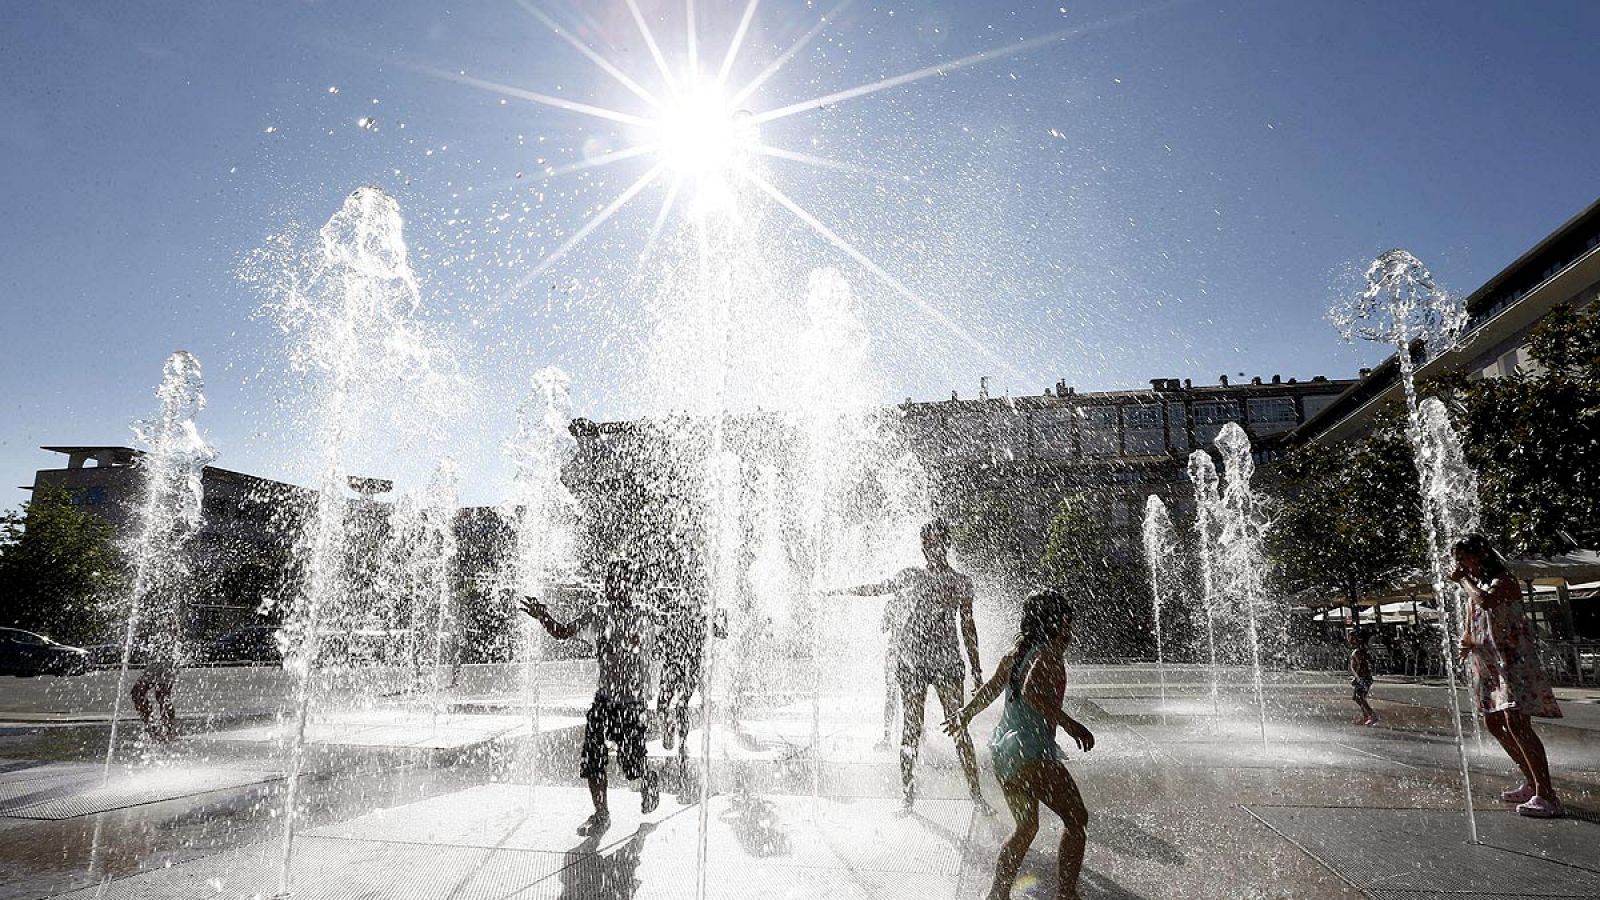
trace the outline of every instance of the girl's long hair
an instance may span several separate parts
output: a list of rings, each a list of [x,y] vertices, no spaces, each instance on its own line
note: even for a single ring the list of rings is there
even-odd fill
[[[1492,582],[1498,577],[1509,574],[1509,570],[1503,557],[1483,534],[1476,532],[1471,532],[1464,535],[1452,545],[1452,552],[1468,554],[1480,560],[1484,567],[1487,582]]]
[[[1059,592],[1048,590],[1032,593],[1023,603],[1020,629],[1017,640],[1017,650],[1026,653],[1050,640],[1072,619],[1073,611],[1070,601]]]

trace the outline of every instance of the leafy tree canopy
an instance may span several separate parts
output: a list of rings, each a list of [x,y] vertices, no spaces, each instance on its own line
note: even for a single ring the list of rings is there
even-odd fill
[[[1467,454],[1479,474],[1484,528],[1508,552],[1519,554],[1555,554],[1571,549],[1568,538],[1588,547],[1600,543],[1600,303],[1580,311],[1562,306],[1545,317],[1529,338],[1529,352],[1539,366],[1511,376],[1468,382],[1457,387]]]
[[[41,633],[66,643],[93,643],[105,638],[108,626],[108,602],[123,586],[122,566],[112,527],[102,519],[75,506],[67,492],[39,492],[21,509],[0,515],[0,623]]]
[[[1311,445],[1298,448],[1277,466],[1275,519],[1266,539],[1279,584],[1291,594],[1306,594],[1317,600],[1342,599],[1351,603],[1417,575],[1426,564],[1420,525],[1421,517],[1417,475],[1412,451],[1399,423],[1391,419],[1360,440],[1333,446]]]

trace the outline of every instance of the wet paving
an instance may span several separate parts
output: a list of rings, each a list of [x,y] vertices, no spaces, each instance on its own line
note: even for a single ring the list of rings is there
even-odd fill
[[[968,799],[952,747],[931,713],[919,764],[919,804],[909,816],[900,809],[896,754],[881,745],[877,698],[823,697],[814,719],[809,697],[751,707],[711,732],[711,802],[702,808],[700,734],[692,731],[686,752],[652,742],[652,763],[664,774],[662,807],[641,816],[636,792],[613,787],[613,824],[603,835],[582,838],[573,831],[589,812],[588,794],[575,777],[586,671],[565,663],[545,674],[538,736],[509,672],[466,670],[442,715],[397,703],[322,721],[300,792],[306,803],[288,876],[295,897],[695,897],[702,877],[707,897],[970,897],[983,895],[1008,823],[983,816]],[[1150,667],[1076,668],[1069,705],[1098,735],[1093,753],[1067,753],[1092,815],[1081,895],[1088,898],[1251,897],[1595,896],[1600,884],[1600,758],[1584,718],[1541,728],[1573,816],[1555,823],[1518,818],[1496,799],[1514,780],[1502,754],[1470,745],[1482,846],[1466,845],[1456,753],[1437,687],[1380,683],[1373,695],[1382,726],[1354,727],[1346,682],[1334,676],[1280,675],[1270,683],[1266,734],[1239,673],[1230,673],[1214,715],[1203,672],[1176,668],[1159,678]],[[147,754],[133,743],[119,751],[119,782],[104,781],[103,683],[65,679],[21,680],[3,702],[0,731],[0,897],[270,897],[282,885],[282,755],[265,714],[281,672],[218,672],[188,693],[185,739]],[[1053,896],[1058,824],[1046,813],[1014,896]],[[974,722],[980,755],[996,709]],[[999,789],[985,772],[987,799],[1000,807]],[[60,817],[26,816],[41,805]]]

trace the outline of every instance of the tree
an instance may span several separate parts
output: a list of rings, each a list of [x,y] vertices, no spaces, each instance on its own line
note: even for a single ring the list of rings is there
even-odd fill
[[[1479,474],[1484,528],[1509,553],[1553,554],[1570,549],[1566,536],[1589,547],[1600,541],[1600,303],[1581,311],[1561,306],[1546,316],[1530,336],[1529,352],[1539,365],[1535,371],[1466,383],[1456,387],[1467,454]]]
[[[66,491],[38,492],[22,509],[0,515],[0,623],[30,630],[70,643],[93,643],[104,639],[110,627],[108,600],[125,587],[122,566],[112,527],[100,518],[75,506]]]
[[[1297,449],[1277,466],[1275,521],[1267,536],[1267,551],[1280,585],[1290,593],[1318,595],[1318,599],[1339,598],[1351,604],[1419,573],[1427,563],[1421,536],[1421,507],[1413,454],[1399,422],[1392,417],[1362,439],[1334,446],[1308,445]]]
[[[1118,545],[1115,534],[1096,513],[1094,503],[1083,493],[1066,497],[1057,508],[1048,526],[1045,547],[1037,565],[1041,583],[1063,593],[1074,605],[1074,635],[1086,656],[1103,658],[1141,656],[1153,651],[1151,631],[1152,611],[1141,563]]]

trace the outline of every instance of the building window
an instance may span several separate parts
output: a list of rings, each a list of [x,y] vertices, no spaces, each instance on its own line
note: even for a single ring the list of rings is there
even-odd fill
[[[1120,444],[1118,431],[1119,411],[1115,406],[1098,406],[1083,408],[1082,446],[1084,455],[1115,455],[1120,453]]]
[[[1034,438],[1035,456],[1044,459],[1061,459],[1070,457],[1074,454],[1073,411],[1068,409],[1042,411],[1029,416]]]
[[[1221,401],[1206,401],[1194,403],[1193,407],[1195,442],[1201,446],[1208,446],[1212,444],[1225,423],[1239,421],[1237,404],[1229,399]]]
[[[1158,406],[1129,406],[1123,408],[1125,427],[1125,447],[1128,454],[1143,455],[1160,454],[1166,451],[1164,419],[1162,408]]]

